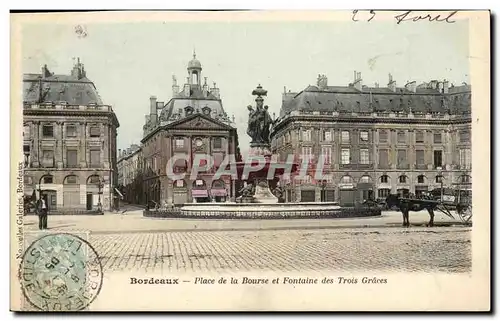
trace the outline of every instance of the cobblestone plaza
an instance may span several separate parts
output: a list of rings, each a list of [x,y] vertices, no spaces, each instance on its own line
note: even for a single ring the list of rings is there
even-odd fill
[[[440,216],[436,216],[436,224],[447,225],[430,228],[421,225],[427,220],[426,215],[415,215],[410,218],[415,226],[407,229],[400,227],[400,213],[386,212],[380,218],[336,220],[228,220],[147,219],[142,217],[139,211],[132,211],[127,214],[108,214],[92,218],[58,216],[49,218],[49,233],[90,230],[90,241],[99,255],[105,271],[131,271],[151,273],[190,272],[223,272],[256,271],[296,272],[328,270],[337,271],[436,272],[471,272],[471,240],[469,227],[449,225],[455,223]],[[26,218],[26,230],[36,230],[35,217],[30,216]],[[118,231],[121,225],[129,227],[128,230]]]

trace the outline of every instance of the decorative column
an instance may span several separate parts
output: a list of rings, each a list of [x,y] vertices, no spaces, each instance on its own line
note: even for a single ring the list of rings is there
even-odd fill
[[[88,157],[87,154],[86,133],[86,129],[87,125],[86,122],[81,122],[79,123],[80,127],[79,129],[80,139],[80,150],[79,154],[80,166],[82,168],[87,168],[87,161]]]
[[[40,167],[40,153],[39,149],[40,143],[40,137],[39,133],[40,129],[39,127],[40,123],[39,121],[33,121],[32,123],[33,143],[33,159],[32,166],[36,168]]]
[[[57,121],[56,123],[55,138],[56,149],[55,154],[55,159],[56,165],[55,163],[57,169],[63,168],[63,124],[65,124],[61,121]]]
[[[103,142],[104,145],[102,151],[103,149],[103,156],[102,154],[103,161],[103,165],[105,169],[110,169],[110,155],[109,136],[110,132],[109,131],[109,124],[110,123],[106,122],[101,125],[102,131],[100,132],[104,133]]]

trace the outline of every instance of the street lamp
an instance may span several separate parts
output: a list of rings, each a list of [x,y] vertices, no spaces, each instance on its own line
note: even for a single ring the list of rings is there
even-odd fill
[[[99,188],[98,195],[99,195],[98,202],[97,207],[98,205],[98,211],[101,212],[102,212],[102,209],[101,196],[103,192],[104,182],[99,177],[98,188]]]
[[[436,177],[439,177],[440,183],[440,189],[441,199],[441,203],[443,200],[443,182],[442,167],[437,167],[438,172],[438,176]]]

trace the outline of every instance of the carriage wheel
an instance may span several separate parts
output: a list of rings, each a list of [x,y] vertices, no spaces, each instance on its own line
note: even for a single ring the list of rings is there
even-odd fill
[[[464,205],[456,209],[458,210],[457,213],[461,220],[465,223],[469,223],[472,217],[472,208],[471,204],[464,204]]]

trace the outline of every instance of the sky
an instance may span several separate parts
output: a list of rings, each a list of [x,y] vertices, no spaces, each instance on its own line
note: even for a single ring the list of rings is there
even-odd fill
[[[259,84],[269,92],[264,103],[269,105],[270,112],[278,115],[284,89],[299,92],[311,84],[316,84],[317,74],[326,74],[329,85],[348,85],[353,79],[354,70],[360,72],[365,85],[372,86],[376,82],[385,87],[390,72],[400,87],[408,81],[414,80],[418,83],[435,79],[447,79],[454,84],[469,83],[469,52],[468,25],[465,20],[454,23],[411,23],[398,25],[391,21],[381,21],[368,24],[346,21],[260,22],[231,22],[227,21],[185,22],[94,23],[82,25],[87,36],[83,37],[75,33],[75,24],[27,24],[22,29],[23,73],[39,73],[44,63],[55,74],[69,74],[73,64],[73,57],[80,57],[89,78],[93,81],[104,103],[112,105],[120,123],[118,130],[118,149],[124,149],[141,140],[145,116],[149,111],[149,96],[156,95],[159,101],[167,102],[172,96],[172,75],[176,75],[181,89],[187,76],[187,64],[192,58],[193,48],[202,64],[202,77],[208,77],[209,84],[216,82],[220,90],[223,107],[229,116],[235,116],[242,153],[247,150],[250,139],[246,133],[247,115],[246,106],[255,103],[251,92]]]

